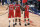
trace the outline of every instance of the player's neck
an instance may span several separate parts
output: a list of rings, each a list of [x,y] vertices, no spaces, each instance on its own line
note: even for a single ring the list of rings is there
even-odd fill
[[[18,4],[17,3],[17,5],[18,5]]]

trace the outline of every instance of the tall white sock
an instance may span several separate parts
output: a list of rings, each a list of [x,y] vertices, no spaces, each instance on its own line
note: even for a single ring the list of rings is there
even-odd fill
[[[9,17],[9,21],[12,19],[10,19]],[[10,26],[10,22],[9,23]]]
[[[14,17],[13,19],[13,25],[14,23]]]

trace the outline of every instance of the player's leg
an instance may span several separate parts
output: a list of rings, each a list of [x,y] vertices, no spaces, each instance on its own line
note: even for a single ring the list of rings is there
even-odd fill
[[[21,13],[18,14],[19,20],[19,25],[21,25]]]
[[[28,25],[30,25],[30,21],[28,17]]]
[[[15,13],[15,25],[17,25],[17,13]]]
[[[11,20],[10,22],[11,14],[8,15],[9,21],[9,26],[7,27],[10,27],[10,24]]]
[[[24,14],[24,18],[25,26],[27,26],[26,19],[26,14]]]
[[[21,27],[21,18],[19,16],[19,24]]]
[[[29,14],[30,13],[27,13],[28,25],[30,25]]]
[[[21,14],[23,14],[23,11],[21,9]]]
[[[9,20],[9,26],[7,27],[10,27],[10,17]]]
[[[13,23],[13,27],[15,27],[14,18],[14,13],[12,12]]]
[[[14,18],[13,19],[13,27],[15,27]]]
[[[15,25],[17,25],[17,16],[15,19]]]

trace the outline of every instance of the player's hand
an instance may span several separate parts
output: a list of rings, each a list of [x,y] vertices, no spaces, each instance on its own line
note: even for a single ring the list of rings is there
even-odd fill
[[[35,11],[32,11],[32,15],[34,12]]]

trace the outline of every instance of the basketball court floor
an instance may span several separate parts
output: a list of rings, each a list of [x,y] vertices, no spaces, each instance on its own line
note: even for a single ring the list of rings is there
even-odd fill
[[[37,15],[32,13],[29,13],[29,18],[30,16],[29,20],[30,18],[30,25],[24,26],[24,11],[22,15],[21,13],[21,23],[22,25],[21,26],[18,24],[14,27],[40,27],[40,16]],[[9,23],[8,14],[8,10],[6,10],[7,6],[7,5],[3,6],[0,6],[0,27],[8,27]],[[11,22],[10,26],[13,27],[13,19],[11,17]],[[28,21],[27,20],[27,22],[28,22]]]

